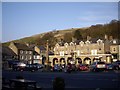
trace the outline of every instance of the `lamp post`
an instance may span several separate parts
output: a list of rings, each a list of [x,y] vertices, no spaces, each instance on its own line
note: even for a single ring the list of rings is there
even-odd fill
[[[76,48],[76,44],[75,42],[75,47],[74,56],[75,64],[75,66],[77,61],[76,60],[76,55],[77,53]]]

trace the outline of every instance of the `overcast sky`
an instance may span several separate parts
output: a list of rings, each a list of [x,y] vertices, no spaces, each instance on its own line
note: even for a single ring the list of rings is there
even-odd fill
[[[2,5],[2,42],[4,42],[19,39],[25,37],[50,31],[57,29],[57,30],[61,29],[74,28],[83,27],[87,27],[91,25],[99,24],[103,24],[108,23],[112,20],[114,19],[118,19],[118,3],[116,2],[3,2]]]

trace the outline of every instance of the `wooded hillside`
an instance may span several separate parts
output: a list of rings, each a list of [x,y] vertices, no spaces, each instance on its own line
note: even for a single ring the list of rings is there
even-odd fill
[[[74,39],[73,38],[77,40],[86,40],[86,37],[89,36],[92,38],[100,37],[103,38],[105,34],[109,36],[111,36],[116,39],[120,39],[120,21],[116,20],[112,20],[111,22],[107,24],[103,24],[91,25],[90,27],[86,28],[73,28],[65,30],[56,30],[42,34],[35,35],[30,37],[23,38],[18,40],[14,40],[13,42],[27,43],[32,44],[38,45],[41,46],[46,46],[47,39],[49,43],[49,47],[55,47],[53,46],[57,43],[56,42],[62,41],[66,42],[70,42]],[[8,43],[2,43],[5,45],[9,45],[10,42],[6,42]]]

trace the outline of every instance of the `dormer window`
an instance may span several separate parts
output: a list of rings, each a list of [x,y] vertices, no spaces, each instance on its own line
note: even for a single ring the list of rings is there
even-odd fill
[[[70,46],[74,46],[74,43],[72,42],[71,41]]]
[[[84,45],[84,42],[82,41],[78,43],[82,46]]]
[[[90,43],[90,41],[88,39],[85,43],[87,44],[85,45],[89,45]]]
[[[104,42],[100,39],[97,40],[98,45],[99,45]]]
[[[68,43],[66,43],[63,45],[67,48],[68,47]]]
[[[57,49],[59,46],[58,42],[56,45]]]

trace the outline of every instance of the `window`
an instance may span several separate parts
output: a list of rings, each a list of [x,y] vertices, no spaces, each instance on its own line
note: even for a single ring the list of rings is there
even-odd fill
[[[68,47],[68,43],[66,43],[63,45],[67,48]]]
[[[66,52],[65,50],[65,54],[68,54],[67,50]]]
[[[32,51],[29,51],[29,54],[32,54]]]
[[[116,50],[114,47],[113,49],[114,53]]]
[[[55,46],[58,48],[59,46],[58,42]]]
[[[27,60],[27,56],[25,56],[25,60]]]
[[[97,50],[91,50],[91,54],[93,55],[97,55]]]
[[[74,46],[74,43],[72,42],[71,41],[70,46]]]
[[[34,59],[37,59],[37,55],[34,55]]]
[[[84,43],[82,40],[79,44],[81,45],[82,48],[84,44]]]
[[[29,56],[30,61],[32,58],[32,56]]]
[[[99,51],[101,51],[101,48],[99,48]]]
[[[28,52],[29,51],[26,51],[26,55]]]
[[[104,42],[100,39],[97,40],[98,45],[102,44]]]
[[[23,50],[20,50],[20,54],[23,54]]]
[[[85,43],[87,44],[85,45],[89,45],[90,43],[91,42],[87,40]]]
[[[64,51],[60,51],[60,56],[64,56]]]
[[[24,58],[24,56],[21,55],[20,58],[22,61]]]

